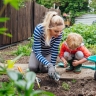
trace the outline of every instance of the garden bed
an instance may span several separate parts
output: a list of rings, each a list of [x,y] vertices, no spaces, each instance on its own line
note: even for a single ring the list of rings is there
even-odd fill
[[[55,96],[96,96],[96,80],[95,82],[94,78],[90,78],[89,80],[89,78],[77,79],[72,79],[68,80],[66,79],[60,80],[57,82],[53,80],[52,80],[48,77],[47,73],[43,74],[42,73],[38,73],[37,76],[38,77],[41,79],[40,86],[40,87],[39,89],[36,82],[35,84],[35,88],[33,88],[37,90],[38,89],[42,90],[49,91],[55,94]],[[15,50],[17,49],[17,44],[16,46],[12,46],[2,50],[0,50],[0,56],[5,60],[12,59],[16,57],[17,56],[12,56],[10,53]],[[28,64],[29,56],[24,56],[20,58],[16,63],[24,64]],[[0,78],[0,82],[8,82],[8,77],[6,75],[2,75]],[[22,45],[27,43],[29,41],[26,41],[19,44],[23,44]]]

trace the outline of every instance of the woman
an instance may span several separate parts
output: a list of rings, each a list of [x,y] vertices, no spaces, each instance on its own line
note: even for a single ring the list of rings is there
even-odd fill
[[[56,79],[55,75],[56,75],[55,67],[54,67],[55,65],[58,53],[58,46],[59,46],[62,35],[62,32],[64,28],[64,23],[63,18],[58,15],[57,12],[53,11],[49,11],[46,15],[44,19],[43,23],[37,25],[34,31],[34,36],[33,34],[34,38],[33,51],[31,54],[29,61],[29,67],[30,71],[38,72],[39,71],[45,73],[43,72],[48,72],[49,76],[50,76],[55,79]]]

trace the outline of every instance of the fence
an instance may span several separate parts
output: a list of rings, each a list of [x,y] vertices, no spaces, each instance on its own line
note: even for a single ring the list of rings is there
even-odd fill
[[[11,33],[12,34],[12,38],[2,35],[0,35],[0,48],[5,46],[8,45],[19,42],[20,41],[28,39],[28,37],[31,37],[33,33],[34,28],[38,23],[42,22],[42,18],[43,19],[46,12],[50,10],[53,10],[59,12],[60,15],[60,10],[52,9],[48,9],[43,6],[40,5],[35,2],[28,1],[30,2],[26,2],[25,7],[21,8],[20,9],[19,11],[15,10],[15,9],[8,5],[4,12],[2,16],[7,17],[11,18],[10,19],[8,22],[4,23],[5,24],[0,23],[0,27],[4,27],[8,28],[8,33]],[[0,9],[1,9],[3,5],[1,1],[0,2]]]

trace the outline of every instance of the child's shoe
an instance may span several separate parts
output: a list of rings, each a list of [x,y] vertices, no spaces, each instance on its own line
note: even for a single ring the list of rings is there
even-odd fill
[[[75,69],[71,66],[70,66],[66,68],[66,72],[69,72],[74,70]]]
[[[66,72],[69,72],[74,70],[74,66],[72,65],[73,59],[68,61],[69,65],[70,66],[66,68]]]
[[[74,71],[73,72],[77,74],[81,73],[81,68],[82,64],[79,65],[74,67]]]

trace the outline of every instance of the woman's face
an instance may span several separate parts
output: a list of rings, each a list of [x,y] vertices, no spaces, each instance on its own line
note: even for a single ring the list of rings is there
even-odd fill
[[[64,28],[64,26],[55,26],[57,27],[52,27],[54,28],[50,29],[50,34],[51,36],[56,38],[57,37],[58,37],[63,30]]]

